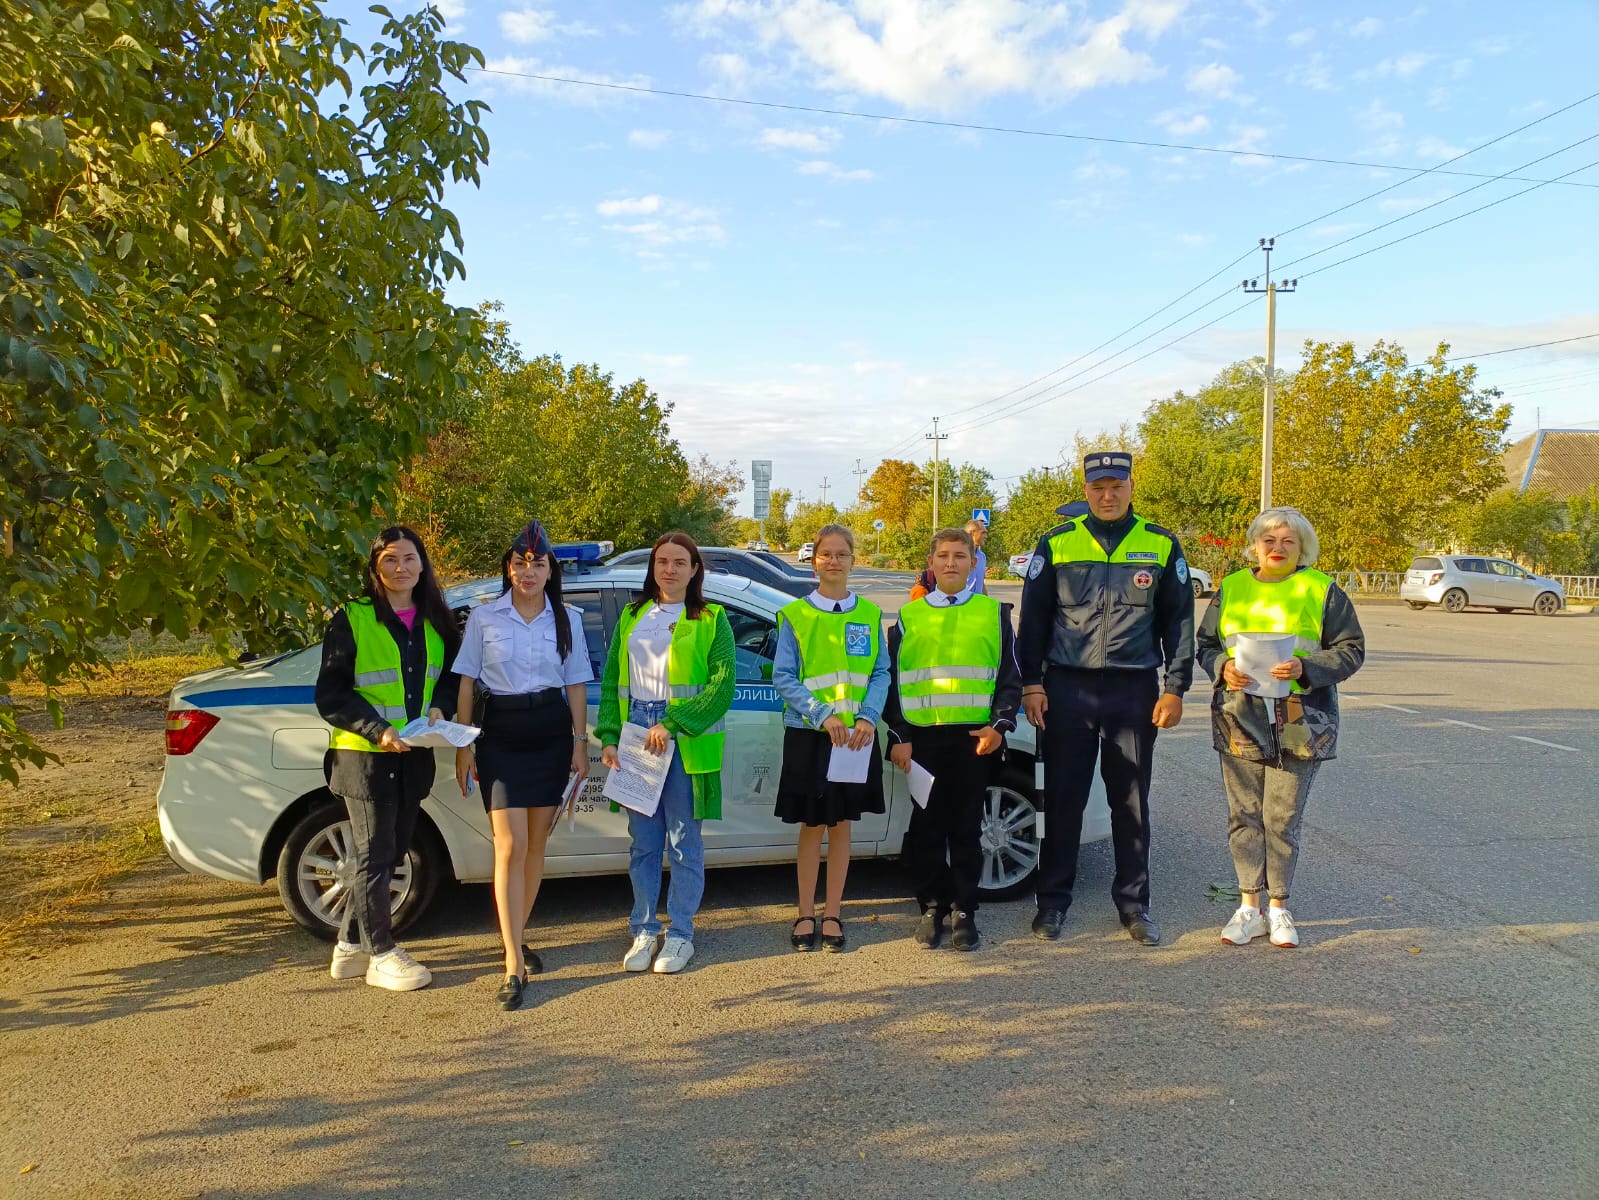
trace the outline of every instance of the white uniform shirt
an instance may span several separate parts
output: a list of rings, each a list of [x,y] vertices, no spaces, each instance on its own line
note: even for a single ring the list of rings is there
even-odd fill
[[[552,606],[547,600],[542,612],[529,623],[514,608],[512,591],[470,611],[453,669],[458,675],[480,680],[492,695],[516,695],[589,682],[594,677],[583,631],[582,610],[566,605],[572,633],[572,651],[564,661],[558,656],[556,627]]]
[[[974,586],[969,580],[967,584],[960,592],[949,594],[936,587],[926,595],[926,603],[935,608],[939,608],[963,604],[969,601],[974,594]]]
[[[652,603],[639,619],[631,632],[628,643],[630,700],[634,702],[666,701],[670,698],[669,667],[669,654],[673,628],[684,612],[685,605],[681,603],[666,605]]]
[[[848,591],[844,600],[835,600],[824,597],[818,588],[806,597],[807,602],[819,611],[828,612],[850,612],[855,608],[857,597],[853,591]]]

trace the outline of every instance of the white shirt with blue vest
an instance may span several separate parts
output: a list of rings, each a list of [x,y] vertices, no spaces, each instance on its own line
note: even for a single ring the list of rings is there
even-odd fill
[[[785,703],[782,719],[786,727],[817,730],[834,711],[831,705],[817,700],[801,683],[802,663],[797,638],[790,623],[783,621],[779,623],[779,634],[772,675],[772,683]],[[878,654],[871,670],[866,695],[856,718],[878,724],[886,700],[890,683],[889,655],[880,641]],[[857,598],[851,590],[844,599],[835,601],[822,596],[819,590],[814,590],[804,599],[819,611],[846,613],[855,610]]]

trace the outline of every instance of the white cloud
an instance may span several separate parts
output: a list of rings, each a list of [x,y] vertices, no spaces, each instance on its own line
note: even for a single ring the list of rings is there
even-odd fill
[[[1377,131],[1391,130],[1402,127],[1404,123],[1404,115],[1386,108],[1381,98],[1373,98],[1366,108],[1355,113],[1356,119],[1367,128]]]
[[[672,131],[636,129],[629,132],[628,137],[628,144],[638,148],[651,149],[657,149],[666,145],[673,137]]]
[[[751,54],[799,66],[822,87],[888,99],[906,106],[947,109],[1004,92],[1057,97],[1096,87],[1153,78],[1162,72],[1147,52],[1127,46],[1129,38],[1157,39],[1178,17],[1190,0],[1121,0],[1121,9],[1098,21],[1079,17],[1064,3],[1041,5],[1015,0],[697,0],[672,11],[689,30],[704,37],[736,42],[714,64],[726,76],[749,74]]]
[[[1218,99],[1231,99],[1237,96],[1237,86],[1242,80],[1238,72],[1225,65],[1214,62],[1189,72],[1186,84],[1188,90],[1196,94]]]
[[[1205,37],[1200,39],[1199,44],[1203,47],[1218,53],[1223,52],[1229,49],[1228,44],[1219,39],[1211,37]]]
[[[602,201],[597,206],[597,212],[603,216],[610,217],[640,215],[647,215],[659,212],[662,206],[662,197],[652,194],[641,197]]]
[[[1211,121],[1202,113],[1186,115],[1178,110],[1167,110],[1153,117],[1153,123],[1161,127],[1174,137],[1188,137],[1203,133],[1210,128]]]
[[[584,87],[528,77],[534,75],[546,75],[589,83],[639,87],[649,87],[649,76],[634,75],[622,77],[594,73],[573,66],[546,64],[537,59],[508,55],[487,60],[482,72],[475,77],[487,88],[541,96],[578,106],[597,107],[616,103],[625,98],[625,93],[611,91],[603,87]]]
[[[501,13],[499,19],[500,28],[505,37],[516,43],[529,44],[553,37],[556,15],[552,10],[528,9],[512,10]]]
[[[1246,155],[1258,154],[1263,148],[1268,132],[1265,128],[1257,126],[1234,126],[1232,137],[1224,144],[1223,148],[1236,151]]]
[[[1372,38],[1382,31],[1384,25],[1381,19],[1374,17],[1366,17],[1350,27],[1349,32],[1350,36],[1358,38]]]
[[[760,145],[772,148],[796,150],[813,154],[827,154],[842,138],[842,134],[836,129],[824,127],[817,129],[802,129],[769,127],[762,130],[759,140]]]
[[[1330,68],[1324,55],[1318,52],[1313,54],[1309,62],[1292,69],[1290,78],[1313,90],[1320,91],[1335,91],[1331,78]]]
[[[800,174],[824,176],[837,181],[864,181],[874,178],[874,173],[866,168],[845,169],[832,162],[824,160],[809,160],[798,165],[797,169]]]
[[[469,10],[463,0],[433,0],[433,5],[448,22],[457,24],[461,22]]]
[[[1420,52],[1410,52],[1399,56],[1382,60],[1373,67],[1356,73],[1357,79],[1380,78],[1395,78],[1408,79],[1420,72],[1435,56]]]
[[[1073,173],[1074,179],[1084,182],[1111,182],[1125,177],[1128,173],[1127,169],[1119,165],[1096,161],[1085,164],[1076,168]]]
[[[1289,45],[1297,48],[1308,44],[1316,38],[1316,30],[1312,28],[1306,28],[1295,32],[1289,35],[1286,40]]]
[[[905,366],[903,362],[888,360],[867,360],[865,361],[855,361],[850,364],[850,368],[856,375],[861,375],[891,370],[898,370]]]

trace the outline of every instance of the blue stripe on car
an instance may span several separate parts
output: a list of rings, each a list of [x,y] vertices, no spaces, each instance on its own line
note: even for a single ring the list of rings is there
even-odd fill
[[[313,705],[315,685],[274,686],[236,688],[192,693],[181,698],[186,702],[200,708],[280,705]],[[736,711],[781,711],[782,702],[775,688],[769,685],[741,685],[736,685],[732,709]],[[588,690],[592,703],[598,700],[598,685],[591,684]]]

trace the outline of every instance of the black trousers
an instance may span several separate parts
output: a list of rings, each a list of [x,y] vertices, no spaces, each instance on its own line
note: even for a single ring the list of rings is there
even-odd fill
[[[1151,716],[1159,693],[1155,671],[1083,670],[1049,667],[1044,682],[1048,706],[1041,738],[1045,768],[1045,836],[1042,842],[1037,897],[1038,908],[1067,910],[1072,902],[1083,816],[1097,758],[1110,810],[1116,867],[1111,896],[1119,912],[1148,908],[1149,900],[1149,796],[1156,729]]]
[[[976,912],[983,861],[981,823],[987,788],[1001,753],[980,757],[975,753],[976,739],[971,736],[978,725],[914,728],[911,735],[912,759],[935,777],[927,808],[913,805],[902,853],[908,864],[917,901],[924,911],[930,908]]]
[[[370,954],[384,954],[395,947],[391,919],[391,882],[394,870],[410,848],[423,798],[421,793],[407,799],[403,788],[396,786],[391,795],[379,801],[342,796],[352,827],[351,849],[356,877],[340,936],[345,942],[355,942],[351,932],[358,933],[360,946]],[[411,753],[433,753],[428,749]]]

